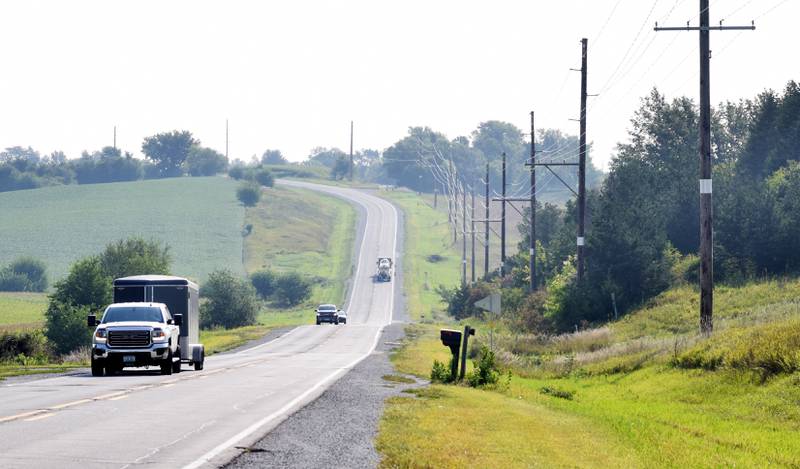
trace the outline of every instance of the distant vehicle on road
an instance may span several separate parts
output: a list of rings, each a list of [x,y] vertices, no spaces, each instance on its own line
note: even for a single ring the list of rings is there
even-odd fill
[[[315,311],[316,313],[316,324],[319,325],[324,322],[338,325],[340,323],[346,323],[346,313],[339,309],[333,304],[320,304]]]
[[[159,275],[143,275],[116,279],[113,283],[113,303],[109,308],[122,303],[155,304],[164,304],[169,316],[163,315],[161,325],[171,321],[168,325],[178,330],[177,337],[171,337],[166,341],[176,362],[172,370],[179,373],[181,363],[187,363],[196,370],[202,370],[204,366],[204,347],[199,342],[199,290],[196,284],[184,278]],[[96,330],[92,354],[93,374],[102,375],[102,370],[114,372],[123,368],[116,361],[120,359],[123,366],[147,366],[153,363],[146,360],[149,353],[151,360],[162,359],[155,351],[165,348],[156,330],[163,327],[156,325],[159,321],[144,325],[138,325],[133,321],[123,321],[112,329],[119,333],[132,334],[137,331],[142,337],[134,343],[128,344],[119,342],[115,346],[113,340],[100,341]],[[110,334],[112,327],[103,325],[108,322],[105,313],[97,329],[104,327]],[[93,316],[88,317],[89,326],[97,326],[97,319]],[[151,329],[151,337],[146,341],[142,329]],[[108,361],[95,363],[95,359],[101,360],[111,357]],[[166,367],[162,366],[162,373],[170,374]],[[148,323],[153,321],[142,321]]]
[[[391,281],[392,273],[393,262],[391,258],[385,257],[380,257],[377,261],[377,280],[385,282]]]

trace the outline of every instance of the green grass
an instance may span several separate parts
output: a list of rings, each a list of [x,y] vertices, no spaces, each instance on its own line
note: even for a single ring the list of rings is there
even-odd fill
[[[0,292],[0,330],[5,329],[36,328],[41,327],[44,321],[44,312],[47,307],[47,295],[39,293]]]
[[[345,298],[347,281],[351,276],[355,234],[356,212],[350,204],[339,199],[312,191],[278,186],[264,191],[261,202],[255,207],[247,210],[246,223],[253,226],[252,232],[245,240],[245,266],[248,273],[268,268],[277,272],[296,271],[314,280],[315,284],[311,299],[303,305],[288,309],[266,307],[259,316],[259,323],[275,327],[313,322],[313,305],[325,302],[342,304]]]
[[[242,246],[241,227],[245,212],[235,197],[236,182],[220,177],[194,178],[186,177],[167,179],[105,184],[60,186],[29,190],[0,193],[0,224],[3,228],[3,245],[0,251],[0,266],[22,256],[30,256],[45,261],[51,281],[62,278],[76,259],[99,253],[110,242],[136,235],[166,243],[171,247],[173,273],[203,282],[209,272],[219,268],[228,268],[238,273],[242,272]]]
[[[405,230],[403,259],[404,263],[404,286],[406,294],[407,308],[412,319],[417,320],[441,319],[443,307],[440,296],[434,290],[440,285],[451,287],[458,285],[460,278],[461,255],[452,241],[452,232],[448,223],[446,213],[435,209],[424,200],[412,192],[401,190],[383,191],[378,194],[397,205],[404,213]],[[430,256],[441,256],[441,260],[432,263]]]
[[[455,386],[435,385],[412,392],[416,396],[390,399],[382,419],[377,444],[385,467],[800,467],[800,312],[800,280],[772,280],[735,287],[718,286],[715,296],[715,333],[709,340],[698,335],[697,291],[688,285],[671,289],[628,316],[604,327],[558,336],[523,334],[501,324],[492,337],[499,361],[516,373],[506,390],[491,391]],[[408,325],[405,345],[391,356],[397,372],[428,379],[433,361],[448,362],[449,352],[438,339],[439,327],[453,327],[453,322],[439,316],[441,323]],[[403,202],[408,226],[434,228],[430,213],[409,194],[389,195]],[[406,284],[409,306],[424,311],[439,307],[409,269]],[[427,243],[412,243],[406,255],[412,260],[408,269],[416,268],[436,243],[433,235]],[[471,319],[478,332],[472,344],[489,344],[488,324]]]

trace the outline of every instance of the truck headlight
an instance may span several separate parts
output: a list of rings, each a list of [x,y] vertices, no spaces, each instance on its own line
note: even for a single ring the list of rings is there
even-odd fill
[[[103,328],[101,329],[97,329],[94,335],[94,339],[96,343],[105,343],[107,338],[107,330]]]
[[[151,335],[153,343],[154,342],[162,342],[166,341],[166,334],[163,329],[157,328],[152,331]]]

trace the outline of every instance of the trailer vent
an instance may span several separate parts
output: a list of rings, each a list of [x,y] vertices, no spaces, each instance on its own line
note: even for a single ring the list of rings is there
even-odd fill
[[[150,346],[151,334],[150,330],[110,330],[108,334],[108,340],[109,346],[114,347],[131,348],[146,347]]]

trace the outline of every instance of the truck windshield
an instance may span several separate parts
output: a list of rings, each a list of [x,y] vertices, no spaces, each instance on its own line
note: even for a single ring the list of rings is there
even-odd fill
[[[102,323],[123,322],[137,321],[144,322],[164,322],[160,307],[147,307],[121,307],[109,308],[103,317]]]

